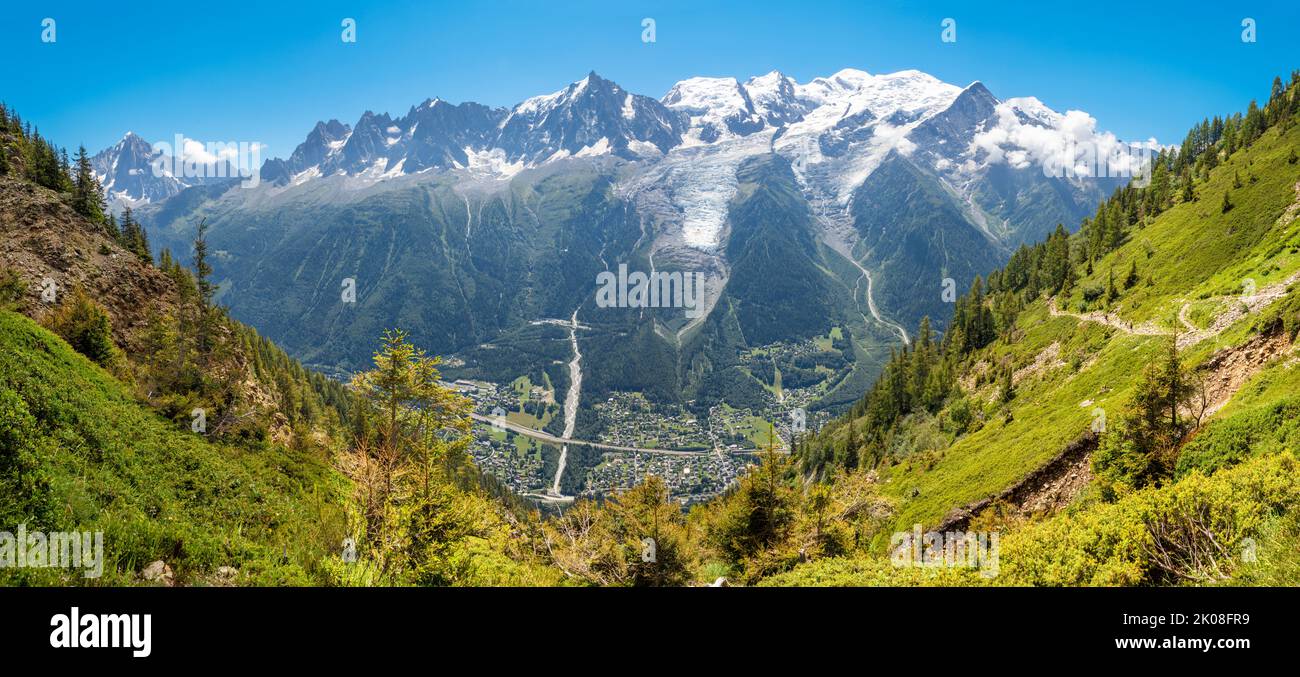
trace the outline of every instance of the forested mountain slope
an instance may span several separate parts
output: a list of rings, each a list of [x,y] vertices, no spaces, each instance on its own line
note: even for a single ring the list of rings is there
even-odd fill
[[[1300,78],[1276,82],[1267,105],[1195,126],[1181,147],[1161,152],[1148,184],[1122,187],[1071,235],[1063,226],[1039,244],[1019,248],[1005,265],[957,299],[941,336],[924,320],[849,414],[798,443],[789,457],[770,451],[725,494],[684,514],[657,476],[602,502],[581,500],[545,522],[496,491],[465,459],[468,401],[443,386],[437,364],[397,330],[375,336],[374,370],[359,373],[348,388],[309,372],[228,316],[218,303],[202,225],[196,226],[192,274],[168,254],[155,269],[139,224],[107,215],[83,151],[74,165],[6,112],[0,136],[0,301],[24,314],[0,310],[0,520],[38,528],[103,530],[108,554],[103,583],[143,583],[146,562],[167,561],[174,583],[683,585],[716,580],[762,585],[977,584],[1075,585],[1294,584],[1300,581],[1300,422],[1300,289]],[[735,371],[722,349],[767,328],[771,316],[805,312],[750,282],[778,263],[772,248],[797,252],[791,280],[820,312],[859,313],[857,289],[840,294],[834,281],[856,278],[832,249],[810,236],[809,201],[795,190],[788,161],[770,155],[745,161],[733,200],[734,279],[711,318],[693,327],[641,322],[642,331],[682,348],[674,375]],[[996,535],[1001,548],[992,569],[898,566],[897,534],[918,529]],[[635,238],[634,222],[606,206],[607,186],[582,180],[579,204],[612,218],[608,238]],[[14,583],[81,583],[63,570],[6,570]],[[353,539],[357,562],[343,560],[340,537]],[[673,363],[666,352],[635,351],[638,358]],[[655,539],[657,559],[642,559],[643,538]],[[613,338],[625,317],[615,313],[604,330]],[[194,428],[194,411],[206,411],[207,430]],[[782,221],[757,218],[775,205]]]
[[[1294,454],[1300,435],[1300,361],[1294,348],[1300,324],[1300,116],[1300,77],[1276,82],[1268,105],[1196,126],[1181,149],[1163,151],[1149,185],[1122,188],[1071,236],[1062,231],[1012,257],[1011,262],[957,301],[950,331],[941,339],[924,337],[896,355],[870,393],[846,416],[799,446],[795,458],[805,503],[819,484],[829,487],[831,515],[846,485],[861,484],[882,506],[833,548],[808,549],[786,563],[805,562],[770,584],[857,584],[982,581],[967,570],[943,571],[890,567],[891,533],[913,529],[996,531],[1002,535],[1001,582],[1024,584],[1130,584],[1295,581],[1300,502]],[[782,568],[767,566],[752,581]]]
[[[216,305],[202,226],[194,242],[193,273],[166,252],[155,267],[142,229],[125,213],[121,222],[107,213],[84,151],[72,167],[54,146],[0,108],[0,526],[29,532],[97,532],[102,534],[103,559],[96,577],[84,578],[80,569],[5,566],[0,580],[9,584],[68,585],[242,585],[555,583],[559,575],[531,551],[536,519],[457,454],[455,445],[424,444],[424,487],[437,487],[434,495],[375,498],[369,487],[376,448],[396,449],[391,441],[404,427],[381,428],[374,404],[377,393],[354,390],[307,369]],[[441,397],[436,370],[417,353],[400,351],[402,368],[423,373],[424,398]],[[387,460],[389,471],[406,473],[413,450]],[[377,505],[383,514],[404,514],[399,524],[365,518]],[[439,506],[433,520],[418,511]]]
[[[1294,347],[1300,324],[1300,125],[1300,76],[1286,86],[1279,82],[1267,106],[1197,125],[1182,148],[1161,153],[1149,185],[1121,188],[1072,236],[1062,227],[1041,243],[1016,251],[1009,264],[956,300],[948,331],[941,337],[924,322],[850,414],[798,444],[791,458],[769,453],[725,495],[692,509],[684,523],[664,521],[660,552],[672,552],[675,581],[726,578],[736,585],[1295,585],[1300,577],[1300,477],[1294,446],[1300,439],[1300,361]],[[555,549],[567,570],[593,581],[606,546],[601,527],[618,513],[581,500],[551,525],[571,537]],[[979,566],[916,566],[926,531],[998,546]],[[943,562],[944,551],[923,554]]]
[[[152,155],[132,136],[97,156],[93,165],[123,204],[135,204],[155,246],[183,248],[201,218],[209,223],[220,302],[311,367],[341,376],[367,367],[373,338],[386,322],[409,329],[414,342],[448,358],[448,375],[503,384],[525,377],[565,390],[567,337],[546,322],[578,315],[590,327],[577,337],[585,360],[580,430],[601,433],[593,404],[621,393],[641,393],[664,415],[686,406],[700,420],[717,401],[758,413],[781,403],[763,399],[776,385],[738,367],[735,354],[802,351],[813,337],[845,333],[851,349],[817,358],[831,364],[778,367],[806,390],[801,407],[839,412],[869,383],[907,328],[929,313],[938,327],[946,321],[936,290],[947,277],[962,287],[1005,261],[1012,248],[1086,215],[1120,178],[1048,175],[1049,156],[1020,147],[1021,137],[1062,139],[1125,153],[1145,145],[1123,143],[1083,113],[1057,114],[1033,97],[999,100],[979,82],[960,88],[914,70],[875,75],[848,68],[802,85],[776,71],[741,83],[732,78],[691,78],[677,83],[661,101],[630,93],[593,73],[554,93],[532,97],[507,110],[429,99],[399,116],[367,112],[353,125],[321,120],[287,160],[268,159],[257,182],[226,178],[182,183],[169,175],[141,184]],[[626,312],[595,307],[596,275],[625,265],[633,273],[698,273],[707,279],[702,323],[671,306]],[[356,289],[355,302],[340,299],[343,285]],[[628,353],[646,356],[644,365],[629,365]]]

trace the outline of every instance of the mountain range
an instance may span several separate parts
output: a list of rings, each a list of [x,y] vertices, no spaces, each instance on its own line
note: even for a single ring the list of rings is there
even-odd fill
[[[543,320],[579,315],[588,377],[583,387],[595,398],[616,390],[638,390],[659,401],[708,403],[764,397],[764,383],[748,374],[736,356],[771,344],[804,342],[839,329],[851,335],[850,369],[821,383],[813,406],[836,407],[857,397],[897,345],[928,315],[940,329],[949,311],[944,286],[963,288],[1006,261],[1018,246],[1041,239],[1059,224],[1075,224],[1125,178],[1050,177],[1043,167],[1075,161],[1061,156],[1074,144],[1103,153],[1127,147],[1082,112],[1057,113],[1034,98],[998,99],[979,81],[960,88],[915,70],[878,75],[849,68],[802,84],[777,71],[745,80],[697,77],[678,82],[660,100],[632,93],[593,72],[558,91],[505,108],[429,99],[399,117],[366,111],[352,126],[336,120],[318,122],[289,157],[266,160],[256,187],[219,179],[196,180],[148,171],[155,154],[134,134],[94,157],[94,165],[117,208],[132,203],[156,247],[187,253],[198,220],[207,219],[223,303],[309,365],[345,373],[367,364],[373,335],[389,325],[409,326],[417,342],[449,358],[449,373],[505,381],[529,373],[567,384],[565,332]],[[689,319],[679,308],[601,309],[594,304],[595,276],[622,263],[642,272],[700,272],[706,277],[705,314]],[[340,303],[340,287],[349,278],[356,284],[356,303]]]
[[[1192,125],[1181,146],[1161,148],[1144,180],[1129,181],[1067,226],[1042,226],[1078,196],[1106,192],[1106,181],[1052,177],[1058,140],[1116,148],[1081,112],[1057,113],[1030,99],[998,101],[981,86],[927,88],[921,74],[838,75],[822,83],[685,81],[661,100],[636,100],[590,78],[495,116],[494,128],[460,160],[438,160],[429,139],[365,164],[369,142],[345,158],[354,128],[324,122],[281,181],[195,180],[162,173],[132,184],[134,162],[178,165],[131,135],[97,163],[147,222],[162,254],[156,263],[94,203],[95,183],[69,171],[60,149],[0,105],[0,488],[0,521],[44,535],[100,532],[85,576],[70,561],[0,567],[0,583],[23,585],[140,585],[1065,586],[1288,587],[1300,581],[1300,161],[1300,70],[1258,104]],[[732,428],[712,449],[646,448],[645,436],[774,420],[773,412],[804,405],[843,411],[820,428],[742,449]],[[703,275],[705,307],[632,303],[626,290],[602,296],[603,279],[627,287],[626,270]],[[473,397],[492,384],[441,382],[462,376],[495,381],[519,407],[508,415],[564,427],[542,450],[488,424]],[[305,367],[264,335],[340,373],[359,369],[358,336],[380,337],[373,366],[347,386]],[[553,512],[523,501],[547,498],[495,479],[503,457],[546,475]],[[939,288],[986,273],[941,313],[928,312]],[[610,92],[658,114],[609,120]],[[624,428],[602,436],[600,405],[622,406]],[[503,142],[513,115],[531,131]],[[1023,247],[1015,242],[1034,227],[1051,233]],[[193,274],[180,261],[196,234]],[[257,329],[230,318],[221,305],[252,319]],[[664,416],[671,405],[705,416]]]

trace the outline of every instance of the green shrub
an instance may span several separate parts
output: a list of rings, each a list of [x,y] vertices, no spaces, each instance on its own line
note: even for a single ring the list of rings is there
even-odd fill
[[[45,320],[46,326],[65,340],[76,350],[98,364],[107,368],[113,367],[119,361],[119,354],[113,342],[111,322],[106,310],[78,288],[52,313]]]
[[[1092,457],[1092,471],[1108,494],[1121,487],[1134,488],[1142,486],[1152,474],[1154,459],[1151,454],[1139,448],[1132,435],[1128,434],[1129,423],[1123,416],[1112,425],[1111,430],[1101,436],[1099,445]]]
[[[1183,447],[1175,466],[1175,478],[1182,478],[1195,471],[1207,474],[1236,465],[1260,448],[1294,448],[1300,441],[1300,398],[1289,398],[1271,406],[1247,411],[1223,420],[1213,421]]]
[[[1284,587],[1300,587],[1300,512],[1293,512],[1262,525],[1261,532],[1248,543],[1254,547],[1249,550],[1251,556],[1234,575],[1229,584],[1236,585]]]
[[[0,310],[14,310],[21,300],[25,290],[23,282],[18,273],[4,266],[0,266]]]
[[[139,583],[138,572],[150,562],[162,559],[174,570],[178,584],[205,584],[221,565],[239,569],[238,583],[296,585],[327,582],[321,561],[339,549],[346,532],[341,506],[344,481],[319,455],[266,445],[240,446],[216,443],[176,427],[136,401],[126,387],[71,350],[67,344],[20,315],[0,310],[0,530],[12,530],[18,525],[58,531],[102,531],[105,554],[103,578],[87,579],[65,569],[0,568],[0,585],[119,585]]]
[[[1084,300],[1087,304],[1091,304],[1101,298],[1105,294],[1105,290],[1100,284],[1090,284],[1083,287],[1082,294]]]
[[[825,587],[960,586],[985,585],[989,579],[982,579],[975,569],[947,567],[895,566],[888,558],[862,557],[819,560],[799,567],[789,572],[769,577],[758,583],[762,587]]]
[[[1001,566],[1003,574],[997,582],[1018,585],[1145,585],[1178,582],[1209,582],[1225,580],[1241,562],[1243,539],[1257,534],[1263,525],[1300,507],[1300,466],[1292,454],[1285,452],[1256,458],[1210,476],[1195,471],[1173,485],[1134,492],[1113,503],[1099,503],[1008,534],[1002,541]]]

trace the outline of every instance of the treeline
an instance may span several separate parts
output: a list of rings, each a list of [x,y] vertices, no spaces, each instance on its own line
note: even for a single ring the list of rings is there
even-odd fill
[[[203,410],[205,433],[228,439],[263,439],[276,432],[288,431],[293,442],[308,440],[312,429],[342,429],[351,417],[350,397],[345,385],[308,370],[254,330],[231,319],[225,309],[214,302],[217,286],[211,279],[205,224],[200,223],[196,234],[192,272],[169,252],[164,250],[156,267],[172,281],[176,294],[135,338],[144,349],[126,355],[114,342],[110,314],[82,289],[71,289],[43,319],[43,323],[82,353],[137,389],[142,398],[166,416],[189,426],[196,410]],[[14,112],[0,104],[0,174],[56,191],[85,221],[86,227],[112,240],[146,265],[154,265],[146,232],[128,207],[117,220],[108,210],[84,146],[70,163],[66,151],[52,143]],[[25,285],[14,272],[5,270],[0,277],[15,290],[10,305],[15,307]]]
[[[1179,148],[1161,149],[1153,160],[1149,181],[1129,183],[1103,202],[1092,217],[1084,219],[1078,234],[1071,236],[1061,224],[1043,242],[1018,248],[1002,269],[992,272],[986,282],[977,277],[967,293],[957,298],[947,332],[938,342],[933,339],[928,318],[923,319],[917,342],[894,352],[872,388],[842,417],[814,436],[799,442],[794,450],[802,474],[824,477],[830,468],[873,467],[888,458],[888,447],[904,417],[923,411],[933,414],[949,406],[948,432],[962,433],[973,416],[955,379],[968,356],[992,343],[1013,327],[1020,310],[1040,297],[1071,294],[1080,274],[1093,275],[1093,263],[1127,241],[1132,232],[1172,206],[1197,199],[1196,189],[1227,156],[1248,147],[1273,126],[1289,126],[1300,111],[1300,71],[1295,71],[1285,87],[1280,77],[1274,80],[1269,101],[1262,109],[1252,100],[1246,113],[1204,120],[1191,129]],[[1123,291],[1137,283],[1141,275],[1134,261],[1126,273],[1110,271],[1106,285],[1083,289],[1084,301],[1113,303]],[[1003,368],[989,375],[1000,382],[999,397],[1004,403],[1014,397],[1010,370]],[[1225,194],[1224,211],[1232,206]]]
[[[1262,109],[1252,99],[1245,114],[1239,112],[1229,116],[1206,119],[1190,129],[1180,147],[1160,150],[1154,159],[1148,180],[1142,186],[1131,182],[1100,205],[1093,216],[1082,221],[1079,258],[1088,262],[1095,261],[1122,244],[1134,227],[1142,227],[1153,218],[1178,203],[1195,201],[1198,197],[1196,186],[1208,178],[1209,173],[1235,152],[1248,147],[1273,126],[1289,126],[1300,109],[1300,71],[1294,71],[1286,86],[1280,77],[1274,79],[1268,103]]]
[[[145,229],[133,218],[130,208],[125,209],[120,223],[107,207],[102,189],[94,174],[90,159],[84,146],[79,147],[75,158],[70,161],[66,149],[58,147],[40,134],[38,129],[23,121],[17,113],[0,104],[0,176],[11,175],[69,196],[72,208],[114,240],[146,262],[152,261]]]
[[[152,317],[146,330],[136,376],[142,393],[154,406],[175,419],[188,418],[196,407],[207,410],[212,433],[219,436],[263,438],[274,428],[290,429],[294,442],[305,440],[313,429],[342,430],[351,419],[351,399],[345,385],[307,369],[253,329],[231,319],[226,308],[214,302],[217,286],[211,279],[205,223],[199,223],[194,244],[193,273],[164,249],[157,267],[175,282],[178,302],[167,312]],[[260,399],[246,381],[250,378],[271,400]]]

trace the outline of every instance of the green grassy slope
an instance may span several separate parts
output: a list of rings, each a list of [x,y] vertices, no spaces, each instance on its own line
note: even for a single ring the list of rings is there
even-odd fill
[[[895,506],[889,525],[874,537],[873,556],[825,560],[805,565],[768,583],[787,585],[953,582],[940,576],[914,581],[892,569],[883,558],[891,531],[938,525],[955,510],[992,496],[1017,483],[1089,431],[1098,408],[1114,421],[1132,393],[1145,366],[1158,360],[1173,333],[1186,334],[1181,342],[1182,360],[1216,382],[1214,394],[1221,406],[1183,446],[1173,480],[1106,503],[1089,484],[1074,492],[1069,503],[1054,514],[1033,515],[1026,523],[1005,523],[1004,570],[1009,559],[1012,582],[1042,584],[1166,583],[1142,554],[1144,526],[1186,500],[1237,507],[1226,523],[1238,539],[1249,539],[1259,559],[1241,567],[1230,580],[1243,583],[1296,584],[1299,487],[1285,479],[1294,471],[1293,454],[1300,439],[1300,365],[1293,343],[1300,318],[1300,166],[1300,124],[1275,124],[1247,148],[1228,155],[1196,188],[1196,194],[1131,230],[1125,243],[1096,262],[1053,307],[1051,298],[1039,297],[1021,311],[1012,329],[964,362],[958,380],[977,413],[975,424],[962,435],[927,433],[952,414],[952,404],[935,416],[913,413],[900,436],[917,444],[895,464],[880,468],[880,490]],[[1136,263],[1139,279],[1106,309],[1084,303],[1085,289],[1106,287],[1112,270],[1118,285]],[[1003,409],[995,370],[1007,366],[1016,372],[1015,396]],[[1087,565],[1065,561],[1082,553],[1098,558]],[[1268,489],[1245,489],[1237,482],[1268,484]],[[1231,208],[1223,209],[1224,192],[1229,193]],[[1043,551],[1030,558],[1030,545]],[[833,434],[847,435],[847,425]]]
[[[311,584],[323,581],[315,563],[339,548],[345,536],[341,478],[321,459],[277,447],[216,444],[182,430],[135,401],[125,386],[47,331],[21,315],[0,310],[0,504],[0,525],[11,531],[23,523],[29,531],[103,531],[105,558],[103,577],[91,581],[65,569],[0,568],[0,584],[128,585],[137,582],[142,567],[161,558],[174,570],[178,584],[216,583],[218,567],[235,566],[240,584]]]
[[[1040,299],[1019,315],[1013,341],[999,340],[975,357],[972,364],[1009,362],[1017,369],[1029,367],[1052,345],[1058,356],[1017,384],[1017,395],[1010,405],[1012,421],[993,420],[942,451],[942,457],[929,469],[903,463],[886,473],[887,491],[902,499],[898,525],[934,524],[953,508],[998,492],[1051,457],[1089,428],[1095,406],[1112,413],[1125,401],[1143,367],[1158,356],[1166,340],[1164,336],[1131,334],[1113,327],[1068,316],[1051,316],[1048,299]],[[1176,206],[1136,233],[1126,244],[1094,264],[1093,275],[1077,281],[1073,298],[1059,303],[1063,309],[1075,308],[1086,286],[1105,283],[1112,266],[1120,277],[1136,259],[1143,281],[1122,296],[1111,313],[1136,327],[1149,322],[1172,331],[1182,304],[1195,299],[1219,299],[1226,307],[1240,295],[1243,279],[1252,278],[1259,289],[1300,272],[1300,256],[1294,253],[1300,240],[1300,221],[1277,222],[1287,207],[1296,201],[1300,166],[1287,164],[1288,150],[1300,148],[1300,126],[1282,133],[1272,129],[1258,143],[1215,170],[1196,201]],[[1254,335],[1258,317],[1249,314],[1221,333],[1189,347],[1186,358],[1194,365],[1219,348],[1242,344]],[[1236,170],[1243,176],[1243,186],[1233,191],[1236,208],[1220,213],[1221,191],[1230,186]],[[1279,364],[1257,378],[1293,382],[1294,368]],[[975,392],[976,398],[991,399],[995,390],[991,385]],[[1259,179],[1252,184],[1245,178],[1247,170]]]

